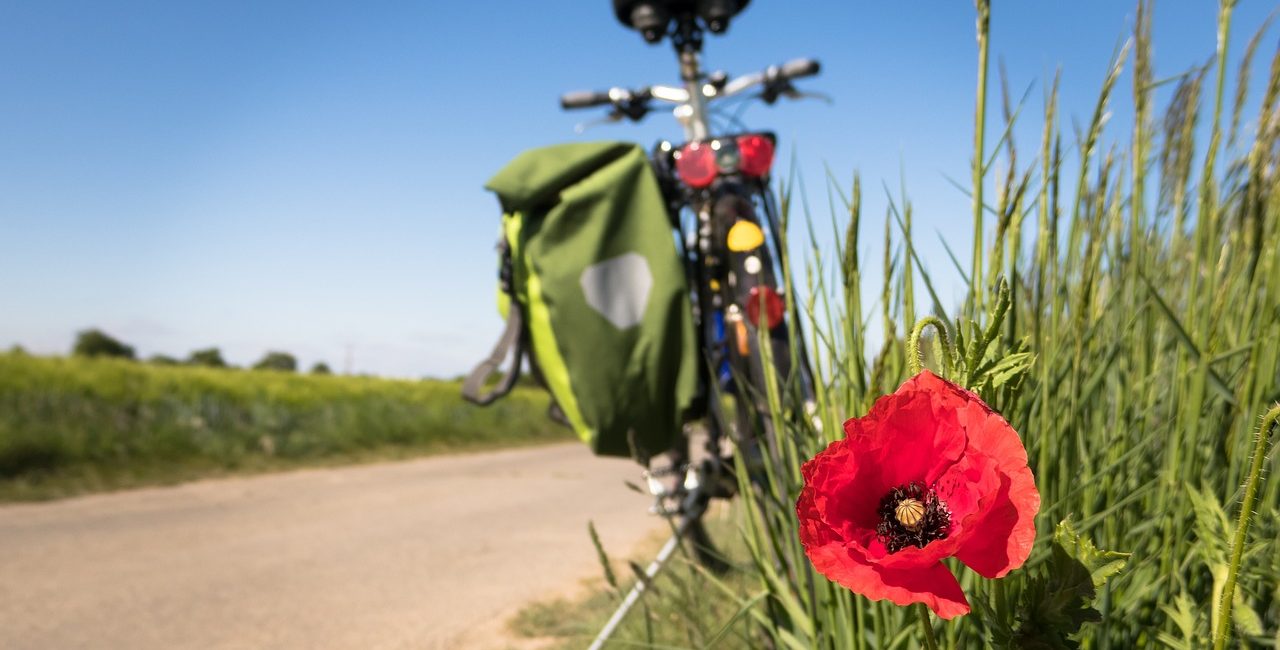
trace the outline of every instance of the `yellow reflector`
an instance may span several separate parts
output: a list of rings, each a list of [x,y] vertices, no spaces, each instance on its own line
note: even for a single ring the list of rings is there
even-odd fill
[[[729,230],[727,238],[727,245],[730,250],[736,252],[746,252],[758,248],[764,241],[764,235],[761,229],[751,221],[739,220]]]
[[[748,356],[750,352],[749,341],[749,333],[745,323],[741,320],[737,320],[735,323],[736,341],[739,354],[744,357]]]

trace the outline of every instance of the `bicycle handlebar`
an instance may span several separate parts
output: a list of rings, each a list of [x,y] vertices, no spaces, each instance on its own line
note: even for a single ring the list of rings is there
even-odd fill
[[[795,59],[779,65],[770,67],[761,72],[749,74],[732,80],[727,83],[721,92],[721,96],[731,96],[757,85],[766,85],[765,93],[776,95],[777,91],[790,80],[815,75],[820,71],[820,65],[818,61],[813,59]]]
[[[564,110],[587,108],[610,104],[612,100],[608,92],[592,91],[575,91],[564,94],[561,98],[561,105]]]
[[[663,86],[652,86],[629,91],[621,88],[614,88],[607,91],[577,91],[564,94],[561,98],[561,107],[566,110],[588,108],[612,104],[616,106],[625,103],[643,103],[653,99],[677,103],[688,101],[687,91],[682,88]],[[729,81],[715,94],[709,95],[707,99],[720,99],[737,94],[756,86],[765,85],[765,94],[775,97],[788,81],[818,74],[821,68],[820,63],[813,59],[795,59],[779,65],[771,66],[763,71],[742,76]]]
[[[789,79],[800,78],[815,75],[819,72],[821,67],[819,62],[814,59],[794,59],[779,66],[779,76]]]

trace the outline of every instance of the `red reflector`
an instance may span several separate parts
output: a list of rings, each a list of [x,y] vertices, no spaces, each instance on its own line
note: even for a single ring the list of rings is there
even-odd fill
[[[760,327],[761,294],[763,293],[763,299],[768,330],[776,327],[782,322],[785,310],[783,300],[774,289],[766,286],[751,287],[745,308],[747,317],[754,326]]]
[[[769,138],[758,134],[749,134],[738,137],[737,143],[741,158],[740,169],[744,174],[754,177],[762,177],[768,174],[773,161],[774,151],[774,144]]]
[[[676,160],[676,169],[679,176],[684,183],[695,188],[702,188],[710,185],[717,175],[717,168],[714,152],[707,143],[694,142],[684,146]]]

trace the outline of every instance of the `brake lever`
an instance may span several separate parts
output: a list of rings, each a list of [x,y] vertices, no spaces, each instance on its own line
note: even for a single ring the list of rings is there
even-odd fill
[[[815,99],[827,103],[829,106],[834,104],[832,97],[824,93],[804,91],[799,91],[793,88],[782,92],[782,95],[789,99],[796,100],[808,98]]]
[[[614,113],[618,115],[618,119],[627,118],[634,122],[640,122],[651,110],[648,99],[646,98],[629,98],[615,105]]]
[[[759,96],[768,105],[773,105],[781,95],[785,95],[790,96],[791,93],[799,93],[788,79],[770,81],[764,87]]]
[[[718,70],[707,76],[706,82],[712,86],[718,93],[723,90],[729,80],[728,74],[722,70]]]
[[[616,108],[604,117],[579,123],[574,127],[575,133],[580,134],[593,127],[605,124],[619,122],[627,116]]]

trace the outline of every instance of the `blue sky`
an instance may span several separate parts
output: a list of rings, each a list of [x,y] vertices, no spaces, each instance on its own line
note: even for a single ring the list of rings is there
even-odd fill
[[[216,344],[234,364],[250,363],[270,348],[343,369],[399,376],[456,376],[485,354],[502,327],[493,306],[497,204],[481,187],[488,177],[524,148],[579,139],[626,139],[645,144],[680,135],[670,115],[655,112],[644,124],[601,127],[578,136],[572,127],[595,114],[561,112],[556,98],[564,91],[675,82],[677,71],[669,45],[649,46],[617,24],[606,0],[472,3],[410,2],[211,2],[0,1],[0,259],[0,347],[17,343],[37,353],[64,353],[77,330],[98,325],[149,354],[179,355]],[[822,60],[823,73],[802,86],[831,95],[835,103],[797,102],[747,108],[746,124],[778,132],[784,159],[794,150],[815,218],[827,223],[824,165],[843,181],[859,169],[867,189],[863,255],[879,260],[885,201],[880,185],[905,183],[915,205],[922,250],[949,298],[959,299],[935,231],[958,251],[970,250],[970,202],[944,178],[968,178],[976,59],[972,5],[958,0],[913,3],[755,0],[724,36],[707,38],[705,65],[741,74],[802,55]],[[1018,134],[1027,161],[1037,143],[1042,82],[1063,67],[1062,113],[1087,122],[1110,56],[1131,28],[1133,2],[1106,0],[997,2],[992,19],[992,73],[1003,58],[1015,95],[1032,85],[1026,126]],[[1171,76],[1208,59],[1214,50],[1216,2],[1161,2],[1154,19],[1157,77]],[[1236,57],[1274,4],[1241,0],[1230,45]],[[1113,133],[1124,133],[1130,111],[1127,73],[1114,107]],[[1258,90],[1275,42],[1273,34],[1259,53],[1253,88]]]

